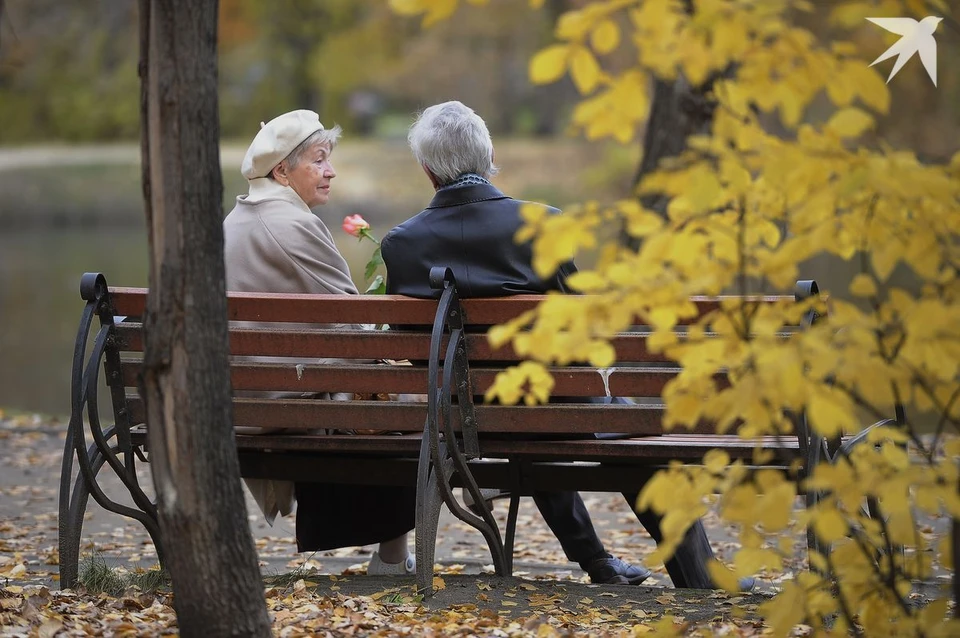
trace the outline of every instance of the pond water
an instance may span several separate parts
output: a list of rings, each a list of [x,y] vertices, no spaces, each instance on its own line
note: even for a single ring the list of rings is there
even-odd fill
[[[4,232],[0,237],[0,316],[3,328],[0,334],[0,407],[36,411],[58,415],[69,414],[70,370],[73,346],[83,305],[79,295],[79,278],[86,270],[106,273],[112,285],[145,286],[147,281],[147,239],[142,228],[114,229],[53,229]]]

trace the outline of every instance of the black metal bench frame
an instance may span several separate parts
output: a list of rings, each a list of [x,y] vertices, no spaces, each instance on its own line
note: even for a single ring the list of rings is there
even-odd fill
[[[430,272],[431,286],[441,291],[431,334],[428,379],[440,379],[428,385],[427,416],[422,437],[355,437],[334,441],[325,451],[324,476],[350,476],[357,482],[387,483],[382,478],[389,474],[391,482],[417,486],[416,547],[418,591],[431,596],[436,537],[441,506],[445,504],[456,517],[480,531],[487,542],[497,575],[512,574],[513,545],[520,497],[538,488],[615,491],[639,487],[669,458],[668,452],[614,455],[599,452],[614,441],[484,443],[482,452],[474,407],[465,329],[465,316],[450,269],[435,268]],[[140,521],[149,533],[162,564],[166,550],[160,533],[155,503],[141,490],[136,474],[138,462],[148,462],[145,428],[131,426],[116,335],[115,313],[104,275],[89,272],[81,278],[80,293],[85,302],[74,351],[71,388],[72,410],[62,462],[59,507],[60,587],[69,588],[76,584],[83,517],[90,496],[106,510]],[[317,449],[299,449],[297,435],[255,435],[256,440],[270,444],[271,452],[243,449],[243,435],[237,435],[242,476],[253,478],[292,478],[316,470]],[[885,420],[844,441],[827,441],[810,429],[803,414],[793,416],[798,444],[795,451],[786,448],[774,466],[785,469],[793,455],[804,461],[799,478],[822,460],[832,461],[866,439],[870,429],[896,420]],[[510,506],[504,536],[481,494],[480,487],[511,489]],[[101,489],[96,477],[107,464],[132,497],[135,508],[112,501]],[[116,422],[105,428],[101,422],[96,398],[102,361]],[[471,494],[479,515],[459,502],[452,491],[458,485]],[[798,282],[797,299],[819,294],[815,281]],[[100,325],[88,355],[88,339],[95,318]],[[364,468],[383,470],[386,463],[391,470],[370,478]],[[808,547],[821,550],[813,533],[808,531]],[[88,445],[84,432],[84,413],[93,442]],[[813,505],[821,495],[807,492],[807,505]],[[631,441],[634,451],[646,446],[643,439]],[[804,320],[808,325],[817,318],[812,312]]]

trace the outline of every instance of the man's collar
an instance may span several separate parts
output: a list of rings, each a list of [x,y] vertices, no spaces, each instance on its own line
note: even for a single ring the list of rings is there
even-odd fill
[[[441,189],[435,195],[427,208],[430,209],[462,205],[476,202],[508,198],[500,190],[491,184],[475,184],[460,187]]]

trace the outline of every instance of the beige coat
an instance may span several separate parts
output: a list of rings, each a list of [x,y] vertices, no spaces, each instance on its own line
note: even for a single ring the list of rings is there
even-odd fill
[[[250,194],[238,197],[235,208],[228,214],[223,223],[226,278],[227,291],[332,294],[358,294],[350,275],[348,266],[337,248],[329,230],[292,189],[267,178],[250,179]],[[277,513],[286,516],[293,511],[294,489],[293,482],[244,479],[268,522],[272,525]],[[249,392],[237,392],[237,396],[300,397],[316,397],[316,394]],[[268,432],[261,428],[236,428],[241,434],[256,434]],[[328,329],[361,327],[352,325],[326,325]],[[277,328],[294,329],[302,325],[276,324]],[[303,360],[308,363],[334,362],[327,360]],[[256,357],[256,361],[271,361],[270,357]]]

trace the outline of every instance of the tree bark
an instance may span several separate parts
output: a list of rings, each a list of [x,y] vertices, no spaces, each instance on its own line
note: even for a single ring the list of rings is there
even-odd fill
[[[640,164],[634,178],[634,185],[639,184],[643,177],[655,170],[662,159],[680,155],[687,147],[687,138],[692,135],[708,133],[713,121],[715,105],[708,95],[713,85],[712,79],[700,87],[694,87],[681,75],[673,82],[655,79],[654,95],[642,147],[643,153]]]
[[[167,547],[165,566],[171,575],[180,632],[184,636],[269,636],[271,631],[255,549],[247,520],[232,426],[231,389],[228,374],[228,342],[223,249],[217,84],[217,0],[141,0],[141,105],[143,182],[150,251],[149,291],[145,321],[145,351],[141,393],[146,404],[150,458],[157,499],[160,528]]]
[[[730,68],[723,73],[711,76],[700,86],[692,86],[681,72],[675,81],[666,81],[655,77],[652,103],[642,144],[642,158],[633,182],[634,187],[638,186],[645,176],[656,171],[662,159],[679,156],[687,147],[687,139],[692,135],[709,133],[713,122],[716,103],[710,96],[715,80],[730,74],[734,70]],[[640,198],[644,206],[665,216],[669,199],[663,194],[651,194]],[[623,242],[635,250],[640,246],[638,240],[623,233]],[[691,0],[683,0],[687,14],[693,14],[694,7]]]

